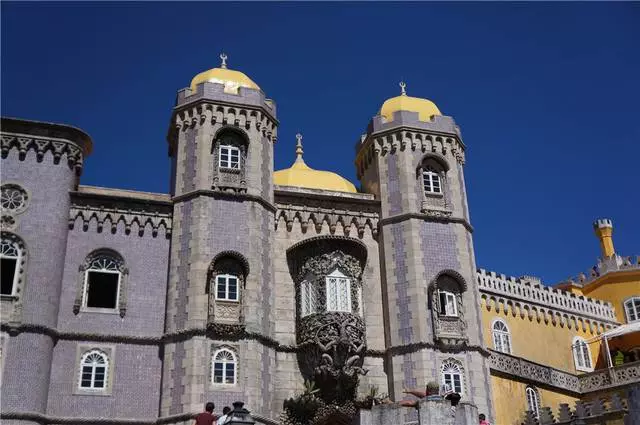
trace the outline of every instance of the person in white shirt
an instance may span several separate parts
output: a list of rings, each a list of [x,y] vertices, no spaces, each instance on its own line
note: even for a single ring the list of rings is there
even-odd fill
[[[229,413],[231,412],[231,408],[229,406],[225,406],[222,411],[223,415],[217,420],[217,425],[222,425],[226,423],[230,418],[229,417]]]

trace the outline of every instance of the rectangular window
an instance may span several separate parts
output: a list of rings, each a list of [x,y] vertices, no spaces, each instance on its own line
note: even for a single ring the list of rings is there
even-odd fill
[[[225,375],[225,383],[228,384],[234,384],[235,382],[235,364],[233,363],[225,363],[226,372]]]
[[[237,277],[229,275],[221,275],[216,277],[216,299],[220,300],[233,301],[238,301],[238,281]]]
[[[216,362],[214,365],[214,383],[224,383],[224,363],[220,363]]]
[[[115,309],[117,305],[118,291],[118,286],[120,277],[120,273],[114,273],[91,271],[87,271],[86,306],[92,308],[102,308]]]
[[[13,295],[13,288],[17,263],[17,258],[2,258],[0,264],[0,294],[5,295]]]
[[[352,311],[351,306],[350,280],[345,278],[335,277],[329,276],[326,280],[326,295],[327,299],[326,301],[327,311],[337,311],[350,312]]]
[[[219,148],[219,168],[240,169],[240,152],[239,148],[233,146],[225,145]]]
[[[455,294],[449,292],[441,291],[439,295],[440,301],[440,312],[442,315],[455,317],[457,314],[457,303]]]
[[[308,315],[313,314],[317,312],[317,292],[314,284],[307,281],[303,281],[301,285],[301,317],[304,317]]]

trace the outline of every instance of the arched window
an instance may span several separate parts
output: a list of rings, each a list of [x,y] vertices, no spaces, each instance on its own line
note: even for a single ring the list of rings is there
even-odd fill
[[[583,338],[579,337],[575,337],[573,340],[572,348],[575,365],[576,370],[589,372],[593,370],[593,367],[590,350],[586,342]]]
[[[423,186],[425,194],[442,194],[442,184],[439,172],[433,165],[429,164],[424,167],[422,172],[423,182]]]
[[[212,358],[212,373],[211,380],[213,384],[219,384],[232,385],[236,384],[237,364],[236,357],[233,351],[226,349],[219,349],[214,354]]]
[[[460,284],[455,279],[448,275],[444,274],[439,276],[436,282],[437,288],[437,294],[438,312],[441,316],[458,317],[459,315],[459,295],[461,291]]]
[[[98,250],[90,255],[85,262],[85,274],[82,306],[88,309],[118,309],[121,290],[122,277],[124,270],[124,262],[121,256],[110,250]]]
[[[23,245],[17,236],[7,232],[2,232],[2,237],[0,243],[0,295],[13,296],[17,295],[21,272],[24,259],[24,252]]]
[[[218,274],[216,277],[216,299],[226,301],[239,301],[238,280],[239,282],[238,275],[226,273],[227,274]]]
[[[351,295],[351,281],[337,269],[326,277],[326,311],[352,312]]]
[[[624,302],[624,307],[626,315],[627,323],[629,323],[640,320],[640,297],[634,297],[629,299]]]
[[[81,372],[79,386],[82,389],[87,389],[102,390],[106,388],[109,368],[109,364],[107,355],[98,350],[91,350],[83,355],[81,359]]]
[[[540,398],[538,392],[536,388],[531,386],[527,386],[525,392],[527,404],[528,411],[531,411],[535,418],[539,418]]]
[[[442,384],[449,389],[450,389],[457,393],[462,394],[463,392],[463,382],[462,369],[461,364],[457,361],[453,359],[448,360],[444,361],[441,367],[442,380]]]
[[[318,312],[318,293],[316,285],[312,281],[304,280],[301,284],[300,288],[301,292],[301,305],[300,310],[301,318]]]
[[[494,349],[498,351],[510,354],[511,352],[511,341],[509,329],[504,321],[498,319],[494,321],[492,328]]]

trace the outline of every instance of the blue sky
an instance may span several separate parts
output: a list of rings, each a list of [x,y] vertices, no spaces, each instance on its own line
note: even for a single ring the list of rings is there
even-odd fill
[[[616,250],[624,255],[640,254],[639,213],[640,99],[640,3],[357,3],[349,4],[327,3],[12,3],[2,2],[1,81],[3,115],[72,124],[86,130],[94,139],[94,153],[87,161],[81,183],[167,193],[170,171],[165,136],[176,91],[188,85],[195,73],[219,65],[218,53],[227,52],[230,67],[248,73],[278,105],[279,131],[275,161],[276,169],[288,167],[294,158],[295,132],[304,133],[305,160],[311,167],[335,171],[355,182],[353,145],[384,100],[399,93],[398,82],[404,78],[410,95],[429,98],[460,124],[467,149],[466,175],[478,266],[513,275],[537,275],[550,284],[589,268],[600,252],[590,223],[601,215],[613,219]]]

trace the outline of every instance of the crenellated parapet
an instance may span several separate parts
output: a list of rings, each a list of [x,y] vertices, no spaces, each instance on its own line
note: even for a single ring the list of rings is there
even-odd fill
[[[518,313],[521,318],[527,317],[531,320],[543,321],[555,325],[586,329],[590,328],[592,332],[600,333],[617,325],[614,309],[611,303],[578,295],[558,289],[542,285],[540,281],[511,277],[479,269],[476,275],[481,296],[488,310],[494,309],[498,312],[503,311],[514,316]]]
[[[59,164],[64,157],[70,169],[75,171],[78,176],[82,173],[84,156],[90,155],[92,148],[92,142],[89,136],[77,128],[65,125],[7,118],[2,118],[2,133],[0,139],[0,151],[2,158],[6,158],[11,150],[17,150],[19,161],[24,161],[28,151],[35,151],[37,162],[42,162],[48,152],[52,155],[54,164]]]
[[[80,222],[84,231],[94,230],[99,233],[105,230],[115,234],[120,230],[129,235],[134,229],[134,235],[143,236],[147,233],[154,237],[164,233],[165,237],[170,237],[172,229],[172,204],[167,195],[153,194],[80,186],[77,192],[72,193],[72,200],[69,219],[69,228],[73,229]]]
[[[560,285],[570,285],[580,287],[582,287],[596,280],[609,273],[632,270],[640,270],[640,256],[625,256],[614,255],[608,258],[600,257],[596,265],[586,272],[577,275],[557,284]]]
[[[309,189],[301,189],[293,190],[287,187],[287,190],[276,190],[276,204],[275,223],[276,229],[284,224],[289,232],[295,226],[299,225],[303,233],[310,231],[320,234],[324,225],[328,225],[331,235],[335,234],[339,224],[341,225],[345,236],[350,236],[353,228],[357,229],[358,237],[362,238],[368,228],[374,237],[378,234],[379,211],[379,203],[373,199],[373,195],[363,194],[349,194],[343,193],[330,196],[325,193],[321,194]],[[327,205],[331,205],[330,209]]]
[[[358,180],[362,177],[374,159],[379,155],[393,154],[397,151],[404,151],[409,149],[414,152],[433,153],[446,157],[451,156],[460,164],[465,164],[465,146],[460,137],[458,128],[450,117],[434,116],[432,122],[415,121],[398,119],[390,123],[384,123],[382,117],[375,117],[366,134],[362,135],[356,147],[357,153],[355,162]],[[418,115],[410,112],[397,112],[396,115]]]

